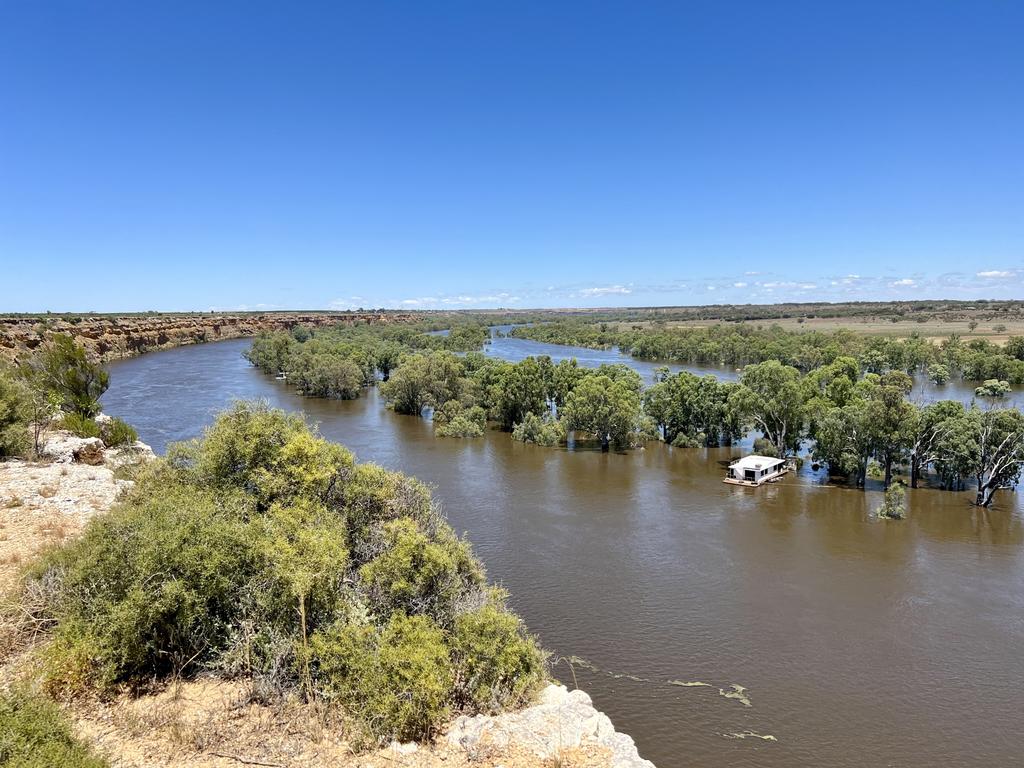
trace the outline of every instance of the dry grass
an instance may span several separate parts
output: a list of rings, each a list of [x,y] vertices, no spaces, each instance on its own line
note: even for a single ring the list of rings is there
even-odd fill
[[[870,317],[819,317],[802,319],[797,317],[746,321],[747,325],[768,327],[775,325],[789,331],[815,331],[828,332],[844,329],[867,335],[883,335],[899,337],[908,337],[916,333],[931,340],[942,340],[955,333],[966,339],[983,338],[1002,346],[1010,336],[1024,335],[1024,319],[1002,319],[973,321],[969,319],[933,319],[926,316],[911,317],[893,322],[887,317]],[[664,325],[672,327],[687,327],[691,328],[708,327],[719,322],[712,320],[694,320],[690,321],[670,321]],[[620,327],[628,328],[635,325],[648,326],[648,322],[633,323],[618,323]],[[971,322],[977,322],[977,326],[972,329]]]

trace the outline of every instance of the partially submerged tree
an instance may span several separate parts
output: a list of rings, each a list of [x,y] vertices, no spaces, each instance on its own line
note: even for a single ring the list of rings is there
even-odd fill
[[[641,407],[640,396],[635,386],[625,378],[614,380],[608,375],[589,374],[569,393],[563,412],[563,419],[568,429],[595,435],[600,442],[602,451],[608,451],[611,446],[617,449],[629,447],[640,426]]]
[[[783,457],[791,455],[798,449],[805,418],[803,392],[800,385],[800,372],[795,368],[786,366],[775,360],[745,367],[741,377],[741,387],[734,391],[731,399],[733,407],[768,440],[775,446],[778,456]]]

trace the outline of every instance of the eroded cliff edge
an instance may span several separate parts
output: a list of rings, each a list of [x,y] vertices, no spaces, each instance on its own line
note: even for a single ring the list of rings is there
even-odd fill
[[[212,341],[254,336],[263,331],[287,330],[297,325],[315,327],[363,323],[394,323],[410,321],[411,315],[399,312],[325,312],[197,313],[175,314],[75,315],[19,315],[0,317],[0,356],[16,360],[30,353],[53,334],[68,334],[84,346],[91,357],[104,361],[131,357],[149,351]]]

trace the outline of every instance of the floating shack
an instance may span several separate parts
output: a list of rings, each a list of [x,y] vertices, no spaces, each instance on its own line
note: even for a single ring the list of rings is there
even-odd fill
[[[741,458],[729,465],[728,472],[723,482],[731,484],[749,486],[758,486],[764,483],[776,480],[788,471],[785,459],[756,455],[752,455]]]

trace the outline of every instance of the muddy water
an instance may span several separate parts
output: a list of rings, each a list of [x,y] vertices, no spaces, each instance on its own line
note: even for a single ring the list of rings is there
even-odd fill
[[[1020,766],[1024,747],[1024,529],[1017,495],[1007,494],[988,512],[970,507],[970,496],[925,489],[910,494],[908,520],[888,523],[870,517],[881,493],[827,488],[810,469],[779,484],[752,490],[723,485],[722,464],[743,449],[675,450],[658,446],[624,455],[546,449],[518,444],[499,432],[477,441],[434,439],[428,422],[386,412],[375,391],[350,403],[302,399],[249,367],[240,356],[245,340],[158,352],[111,365],[112,387],[104,398],[105,409],[138,425],[142,438],[162,451],[168,441],[192,437],[234,398],[264,397],[276,406],[307,411],[327,437],[351,446],[361,458],[414,474],[433,485],[454,527],[467,533],[495,579],[513,591],[515,606],[554,654],[586,660],[556,665],[555,674],[572,685],[574,678],[660,768],[675,766]]]

